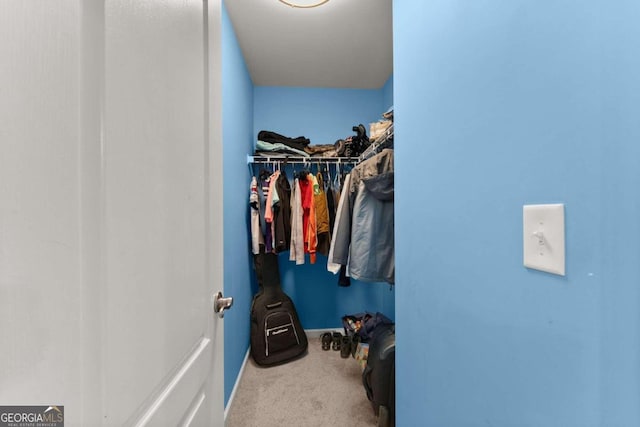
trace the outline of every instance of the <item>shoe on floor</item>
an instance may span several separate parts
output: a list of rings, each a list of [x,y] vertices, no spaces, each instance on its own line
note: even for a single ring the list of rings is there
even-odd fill
[[[351,340],[349,336],[342,336],[341,347],[341,357],[344,358],[348,358],[351,354]]]
[[[332,349],[335,351],[339,351],[341,347],[342,335],[340,332],[333,332],[332,337]]]
[[[322,350],[327,351],[331,348],[332,339],[332,335],[330,332],[326,332],[321,335]]]

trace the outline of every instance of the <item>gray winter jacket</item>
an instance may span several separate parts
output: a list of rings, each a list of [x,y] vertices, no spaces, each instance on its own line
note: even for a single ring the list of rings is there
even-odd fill
[[[394,283],[395,269],[394,244],[394,184],[393,149],[385,149],[380,153],[364,161],[352,170],[349,188],[342,189],[344,200],[340,214],[340,221],[336,225],[333,258],[332,262],[349,266],[349,275],[354,279],[371,282],[383,282]]]

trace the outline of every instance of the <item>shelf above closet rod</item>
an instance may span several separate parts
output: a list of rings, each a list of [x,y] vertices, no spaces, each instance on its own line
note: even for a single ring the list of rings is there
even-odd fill
[[[371,144],[359,157],[359,161],[363,161],[379,153],[382,149],[387,148],[393,148],[394,128],[392,123],[384,132],[384,133],[373,142]]]
[[[358,157],[313,157],[291,156],[284,157],[276,156],[271,157],[267,156],[257,156],[247,155],[247,164],[270,163],[278,162],[276,163],[299,164],[316,164],[320,163],[327,164],[354,164],[358,163],[359,159]]]

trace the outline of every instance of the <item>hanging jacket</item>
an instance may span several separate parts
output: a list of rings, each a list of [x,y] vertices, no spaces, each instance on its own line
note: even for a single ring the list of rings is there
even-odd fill
[[[265,244],[260,222],[260,200],[258,192],[258,185],[256,177],[252,177],[250,188],[250,198],[249,198],[251,214],[251,225],[252,247],[253,254],[260,254],[260,246]]]
[[[316,214],[317,228],[317,251],[325,256],[329,253],[331,237],[329,223],[329,214],[326,195],[324,191],[324,183],[320,171],[314,178],[314,205]]]
[[[259,198],[261,206],[260,212],[265,214],[260,219],[260,226],[264,236],[265,248],[265,252],[272,252],[272,232],[271,223],[267,223],[266,216],[267,218],[269,204],[267,202],[269,191],[270,179],[269,181],[270,174],[267,174],[267,171],[263,170],[259,176],[259,181],[260,185],[258,188]]]
[[[332,238],[327,263],[327,270],[337,275],[341,269],[341,264],[334,262],[335,256],[334,257],[336,243],[344,245],[345,243],[344,239],[338,239],[337,235],[342,221],[341,214],[343,211],[348,213],[348,209],[342,209],[345,202],[344,197],[347,194],[343,191],[338,203],[336,214],[335,222],[332,234]],[[345,177],[344,185],[348,187],[350,180],[350,174]],[[345,224],[342,233],[351,232],[347,229]],[[344,251],[344,248],[339,249]],[[345,255],[341,255],[341,258]]]
[[[275,171],[269,178],[268,183],[266,199],[265,212],[266,234],[265,232],[266,240],[266,252],[275,252],[275,229],[273,208],[275,204],[277,204],[279,200],[279,196],[276,188],[275,183],[280,173],[279,171]]]
[[[336,239],[332,262],[349,266],[349,275],[354,279],[371,282],[382,282],[395,283],[394,234],[394,186],[393,149],[384,149],[382,152],[362,162],[352,170],[349,186],[343,189],[344,202],[341,207],[340,220],[336,222],[334,233]]]
[[[273,213],[274,197],[276,203],[279,198],[276,190],[274,190],[276,181],[279,175],[279,171],[275,171],[270,177],[268,183],[268,188],[266,205],[265,214],[265,220],[268,222],[273,222],[274,217]]]
[[[274,213],[274,249],[277,253],[289,250],[291,237],[291,202],[290,204],[291,188],[285,173],[281,171],[275,182],[275,188],[278,195],[278,201],[273,205]]]
[[[336,214],[335,200],[333,190],[330,185],[325,192],[327,202],[327,206],[329,215],[329,229],[330,233],[332,235],[335,222]]]

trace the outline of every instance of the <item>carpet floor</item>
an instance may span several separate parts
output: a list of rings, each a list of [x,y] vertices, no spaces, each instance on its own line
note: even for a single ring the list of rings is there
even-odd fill
[[[264,368],[257,365],[250,356],[227,416],[226,427],[273,427],[294,426],[315,427],[336,426],[365,427],[377,425],[377,418],[362,386],[360,365],[352,358],[341,359],[339,351],[323,351],[318,337],[310,337],[307,355],[283,365]]]

